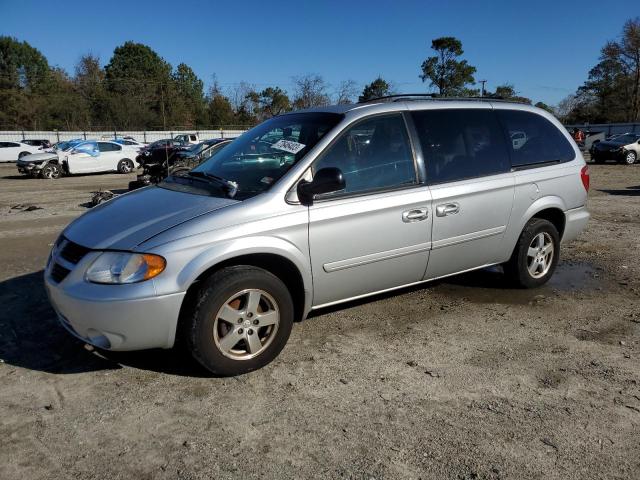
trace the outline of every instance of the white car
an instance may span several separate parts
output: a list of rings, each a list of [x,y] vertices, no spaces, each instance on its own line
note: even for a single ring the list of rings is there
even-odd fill
[[[2,141],[4,142],[0,142],[0,162],[14,162],[26,155],[39,152],[39,146],[34,146],[19,142]]]
[[[137,155],[137,146],[122,145],[118,143],[109,141],[83,141],[71,145],[64,149],[40,155],[34,155],[21,159],[17,164],[19,172],[35,177],[52,178],[58,178],[65,174],[76,174],[110,172],[114,171],[125,174],[133,171],[136,166],[135,159]]]
[[[135,161],[137,146],[122,145],[116,142],[108,141],[88,141],[78,144],[69,151],[62,155],[61,161],[63,170],[69,174],[92,173],[116,171],[124,174],[132,172],[135,167]]]

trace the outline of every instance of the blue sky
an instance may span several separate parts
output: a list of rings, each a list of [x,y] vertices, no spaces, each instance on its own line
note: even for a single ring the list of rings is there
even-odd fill
[[[103,63],[108,62],[114,48],[128,40],[147,44],[173,65],[185,61],[209,85],[214,72],[224,88],[243,80],[258,86],[277,85],[291,91],[291,76],[317,72],[334,87],[343,80],[354,79],[361,88],[379,75],[391,81],[399,92],[424,92],[428,86],[419,80],[420,63],[431,54],[430,41],[439,36],[455,36],[463,42],[464,58],[478,69],[475,79],[486,79],[488,90],[504,82],[512,83],[521,95],[553,105],[575,90],[585,79],[590,68],[595,64],[604,41],[617,38],[625,21],[640,14],[639,1],[618,0],[610,4],[592,1],[534,0],[524,1],[378,1],[374,0],[334,1],[277,0],[272,2],[250,1],[112,1],[108,2],[0,0],[0,34],[14,36],[29,43],[43,52],[51,64],[60,66],[71,72],[80,55],[89,52],[99,55]]]

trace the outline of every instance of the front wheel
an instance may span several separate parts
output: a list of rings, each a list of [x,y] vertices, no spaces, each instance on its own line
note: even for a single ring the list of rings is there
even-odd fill
[[[117,168],[118,172],[123,174],[127,174],[132,172],[134,168],[134,166],[133,162],[129,159],[122,159],[118,164]]]
[[[288,339],[292,328],[294,315],[293,302],[288,289],[280,279],[266,270],[249,266],[233,266],[221,270],[213,274],[204,284],[195,302],[195,309],[185,320],[187,346],[196,360],[213,373],[220,375],[237,375],[261,368],[274,360],[284,347]]]
[[[29,152],[24,151],[19,153],[18,158],[19,159],[23,158],[25,156],[30,154],[30,152]]]
[[[510,260],[504,266],[505,274],[512,280],[514,284],[522,288],[532,288],[540,286],[547,282],[553,273],[557,265],[559,257],[560,241],[558,232],[555,226],[547,220],[533,217],[525,226],[519,238]]]
[[[624,161],[627,165],[631,165],[635,163],[637,159],[637,155],[635,151],[630,151],[625,154]]]
[[[40,177],[47,179],[59,179],[62,175],[59,165],[55,164],[46,164],[42,169],[40,173]]]

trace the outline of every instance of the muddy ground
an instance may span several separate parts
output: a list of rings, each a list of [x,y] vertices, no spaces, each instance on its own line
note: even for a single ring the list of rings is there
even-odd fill
[[[510,290],[495,271],[483,271],[325,311],[295,326],[289,343],[277,361],[259,371],[236,378],[212,378],[181,354],[167,350],[96,356],[59,327],[45,298],[40,275],[52,242],[64,226],[87,209],[81,206],[95,189],[124,189],[131,177],[119,175],[84,176],[50,181],[18,178],[13,165],[0,165],[0,456],[0,479],[131,478],[188,479],[213,478],[472,478],[551,479],[640,478],[640,166],[591,165],[590,224],[578,240],[564,247],[558,272],[546,287],[529,291]]]

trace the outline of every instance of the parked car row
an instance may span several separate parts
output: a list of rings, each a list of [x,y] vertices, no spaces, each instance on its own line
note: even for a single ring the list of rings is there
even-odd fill
[[[76,139],[55,144],[43,143],[40,146],[17,142],[20,146],[6,155],[10,162],[16,152],[18,172],[37,178],[58,178],[64,175],[109,172],[128,173],[147,164],[137,186],[157,183],[175,170],[188,171],[210,156],[214,145],[227,142],[231,140],[216,139],[194,144],[188,142],[199,139],[196,134],[177,135],[174,139],[162,139],[147,145],[139,142],[130,136],[108,140],[90,140]]]
[[[129,191],[145,186],[158,183],[170,175],[184,175],[232,141],[228,139],[212,139],[186,147],[176,145],[173,140],[160,140],[140,151],[136,159],[143,171],[136,180],[129,183]]]

